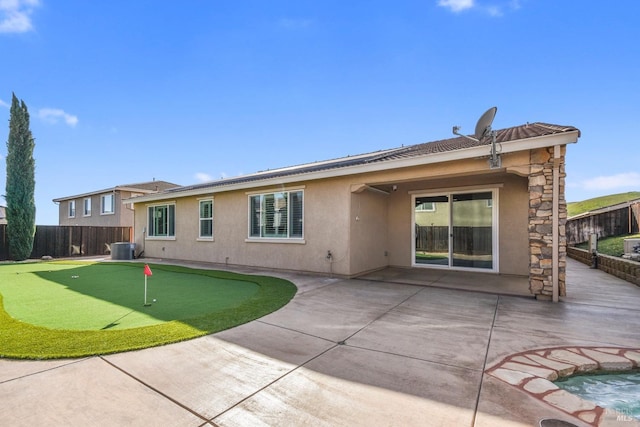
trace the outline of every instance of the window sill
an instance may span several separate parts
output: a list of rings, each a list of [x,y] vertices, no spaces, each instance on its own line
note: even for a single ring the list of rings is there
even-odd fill
[[[214,238],[212,237],[200,237],[195,240],[198,242],[213,242],[214,240]]]
[[[303,239],[279,238],[281,239],[273,238],[249,238],[245,239],[245,243],[267,243],[290,244],[306,244],[306,241]]]
[[[175,236],[147,236],[146,235],[145,240],[167,241],[174,241],[176,240]]]

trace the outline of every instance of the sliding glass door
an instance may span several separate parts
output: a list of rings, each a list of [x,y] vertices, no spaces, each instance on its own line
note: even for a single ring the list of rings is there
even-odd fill
[[[494,191],[487,191],[452,193],[437,195],[414,195],[414,210],[413,214],[414,232],[414,266],[432,266],[495,270],[495,251],[496,217],[494,209]]]
[[[493,269],[493,200],[491,192],[456,194],[452,196],[451,222],[452,236],[452,266],[474,268]]]

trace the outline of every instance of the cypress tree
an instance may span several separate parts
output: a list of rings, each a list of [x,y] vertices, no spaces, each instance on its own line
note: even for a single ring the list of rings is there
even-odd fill
[[[10,112],[9,135],[7,143],[6,170],[6,211],[7,225],[6,229],[11,259],[23,260],[28,258],[32,252],[35,229],[35,201],[34,197],[35,183],[35,161],[33,157],[35,143],[30,130],[29,115],[26,104],[22,101],[18,101],[17,97],[13,94]]]

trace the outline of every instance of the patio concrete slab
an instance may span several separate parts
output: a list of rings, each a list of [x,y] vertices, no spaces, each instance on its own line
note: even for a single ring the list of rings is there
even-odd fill
[[[461,292],[457,290],[426,287],[422,286],[420,291],[411,298],[403,302],[400,307],[405,307],[421,313],[425,316],[435,320],[440,319],[448,321],[454,319],[468,320],[470,318],[476,320],[480,323],[492,322],[495,312],[498,299],[498,295],[481,293],[467,292]]]
[[[395,355],[354,348],[344,344],[327,352],[214,420],[217,425],[228,426],[268,425],[279,426],[306,425],[321,426],[358,426],[387,425],[392,426],[449,425],[463,426],[472,424],[477,393],[480,382],[481,372],[427,362]]]
[[[374,281],[425,285],[432,285],[447,275],[448,271],[444,269],[408,268],[392,267],[386,268],[372,272],[360,277],[361,279]]]
[[[343,280],[318,289],[308,291],[298,298],[294,298],[286,307],[262,318],[264,322],[283,327],[291,328],[297,331],[329,340],[337,343],[346,339],[403,301],[420,291],[419,287],[414,286],[372,282],[356,280]]]
[[[384,269],[361,276],[360,279],[377,281],[418,285],[479,292],[527,297],[532,298],[529,289],[528,277],[524,276],[458,271],[445,269],[411,268],[389,267]]]
[[[40,361],[24,360],[18,360],[4,359],[0,358],[0,383],[11,380],[36,374],[60,367],[69,364],[78,363],[82,359],[56,360],[44,360]]]
[[[32,375],[0,383],[0,399],[2,406],[1,424],[8,426],[28,426],[47,425],[70,426],[98,426],[103,425],[118,426],[149,426],[162,419],[164,425],[189,426],[201,426],[204,420],[176,404],[110,365],[100,358],[94,357],[77,363],[67,364]]]
[[[594,341],[624,346],[636,346],[640,344],[640,316],[638,316],[638,306],[631,308],[609,307],[602,305],[576,304],[563,302],[558,304],[538,304],[539,301],[507,297],[501,297],[495,325],[496,330],[505,329],[517,330],[521,335],[532,334],[538,336],[564,338],[568,340]]]
[[[258,320],[232,329],[215,334],[215,338],[241,347],[272,359],[287,363],[296,366],[300,366],[320,354],[336,345],[333,341],[273,325],[262,320]]]
[[[640,302],[639,287],[629,282],[619,279],[600,270],[593,269],[586,265],[570,259],[570,271],[567,277],[568,289],[567,296],[562,298],[563,302],[575,304],[583,304],[613,308],[630,309],[638,309]]]
[[[497,297],[492,295],[467,293],[461,296],[459,292],[443,289],[425,288],[369,325],[347,341],[348,345],[396,354],[400,354],[409,357],[478,370],[482,370],[497,303]]]
[[[114,365],[153,388],[162,390],[164,394],[208,419],[212,418],[270,384],[320,353],[335,345],[327,341],[258,322],[254,322],[223,333],[181,343],[144,350],[135,353],[124,353],[105,357]]]

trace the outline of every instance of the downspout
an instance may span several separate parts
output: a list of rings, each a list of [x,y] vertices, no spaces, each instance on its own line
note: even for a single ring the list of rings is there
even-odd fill
[[[553,150],[553,182],[552,189],[553,193],[552,214],[552,302],[559,302],[559,213],[560,173],[559,169],[560,165],[560,146],[556,145]]]

